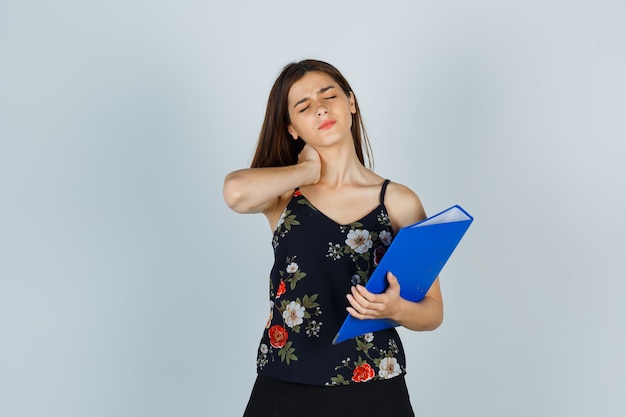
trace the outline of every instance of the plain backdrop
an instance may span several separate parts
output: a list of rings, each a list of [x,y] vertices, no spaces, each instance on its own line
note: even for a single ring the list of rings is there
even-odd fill
[[[459,203],[477,219],[441,275],[446,318],[439,330],[425,333],[401,332],[408,355],[408,385],[417,416],[515,417],[528,416],[610,417],[626,415],[626,302],[626,185],[626,4],[620,0],[510,2],[494,0],[387,1],[183,1],[112,0],[107,2],[3,0],[0,6],[0,415],[8,417],[185,417],[241,415],[255,377],[256,347],[266,320],[268,275],[272,260],[270,227],[262,215],[235,215],[222,202],[223,176],[250,163],[271,85],[285,63],[310,57],[330,61],[347,76],[359,100],[373,148],[377,173],[416,190],[429,215]]]

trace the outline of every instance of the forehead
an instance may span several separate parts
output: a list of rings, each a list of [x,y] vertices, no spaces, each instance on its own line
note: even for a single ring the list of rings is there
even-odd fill
[[[302,78],[294,83],[291,87],[288,94],[288,101],[291,103],[316,94],[321,90],[329,86],[338,87],[338,83],[333,78],[327,74],[322,72],[307,72]]]

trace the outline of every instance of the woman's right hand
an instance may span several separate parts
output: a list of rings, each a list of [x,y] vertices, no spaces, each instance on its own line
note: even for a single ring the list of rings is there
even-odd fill
[[[298,165],[306,165],[310,172],[310,176],[311,180],[308,184],[314,184],[318,182],[320,178],[321,172],[321,159],[319,153],[310,144],[305,144],[298,156]]]

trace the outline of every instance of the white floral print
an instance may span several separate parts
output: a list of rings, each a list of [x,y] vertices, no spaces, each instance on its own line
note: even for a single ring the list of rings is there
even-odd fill
[[[288,274],[292,274],[297,272],[299,268],[297,263],[293,262],[286,267],[286,271]]]
[[[284,222],[286,215],[286,210],[284,210],[281,214],[280,218],[279,219],[275,228],[276,229],[280,228],[284,223]]]
[[[306,334],[310,336],[314,336],[319,337],[320,327],[321,329],[322,322],[317,322],[316,320],[312,320],[306,329]]]
[[[291,301],[286,307],[283,313],[283,318],[286,325],[292,328],[298,325],[303,323],[303,319],[305,312],[305,307],[302,306],[294,301]]]
[[[348,246],[357,253],[362,254],[368,251],[372,247],[373,243],[368,230],[358,229],[350,230],[345,241]]]
[[[400,375],[401,371],[401,368],[397,361],[397,359],[393,357],[385,357],[380,361],[379,370],[379,374],[380,378],[385,379],[389,379],[394,377]]]
[[[356,343],[357,359],[351,362],[350,358],[341,361],[341,365],[334,366],[336,371],[348,371],[352,373],[352,377],[347,379],[344,372],[338,373],[327,382],[326,385],[346,385],[351,383],[351,381],[356,383],[379,379],[390,379],[402,374],[404,370],[402,365],[394,355],[398,353],[396,343],[393,339],[389,339],[388,345],[388,349],[383,349],[373,343],[375,337],[375,333],[367,333],[354,339]]]
[[[325,256],[332,258],[333,260],[337,260],[341,258],[343,254],[341,248],[342,247],[338,244],[334,244],[331,242],[329,242],[328,254]]]
[[[391,233],[389,231],[383,230],[379,233],[379,238],[385,246],[389,246],[391,244],[392,238],[393,238]]]

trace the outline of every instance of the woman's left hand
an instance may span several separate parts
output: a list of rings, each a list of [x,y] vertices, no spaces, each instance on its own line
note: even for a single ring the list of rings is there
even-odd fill
[[[400,296],[400,286],[396,277],[391,272],[387,272],[387,278],[389,285],[385,292],[380,294],[375,294],[370,292],[363,285],[356,285],[351,288],[351,294],[346,295],[351,306],[346,308],[349,314],[358,319],[373,319],[388,318],[392,319],[396,318],[399,311],[402,300]]]

